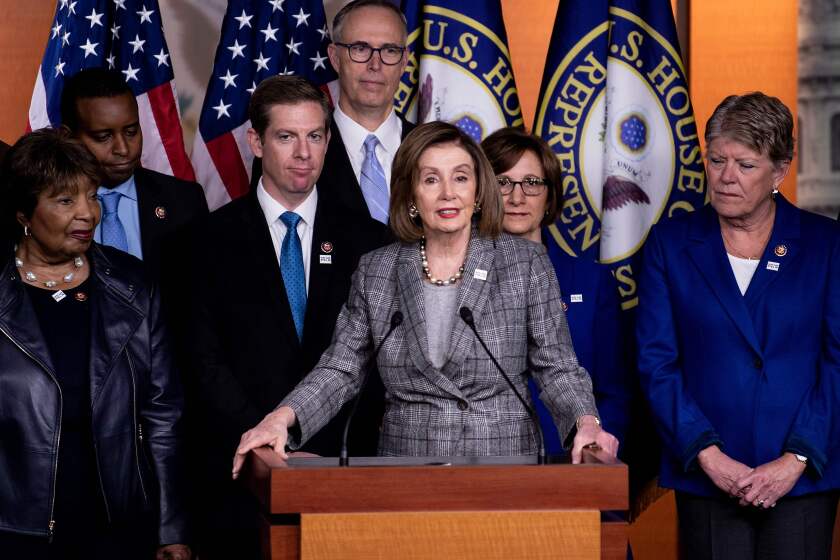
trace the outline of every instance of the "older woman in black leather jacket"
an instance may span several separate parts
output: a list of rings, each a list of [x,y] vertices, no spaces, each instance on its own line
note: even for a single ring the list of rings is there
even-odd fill
[[[27,134],[13,146],[5,158],[0,197],[5,237],[14,241],[0,256],[0,497],[0,554],[5,558],[190,558],[177,482],[179,452],[176,431],[182,408],[181,392],[173,372],[156,289],[145,283],[140,262],[128,254],[91,243],[101,213],[96,193],[99,182],[97,163],[83,146],[51,129]]]

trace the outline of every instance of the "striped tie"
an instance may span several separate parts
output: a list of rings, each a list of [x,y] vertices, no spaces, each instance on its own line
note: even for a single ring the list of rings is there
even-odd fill
[[[388,224],[389,208],[389,192],[384,171],[377,158],[375,152],[376,146],[380,143],[376,135],[371,134],[366,137],[364,142],[365,156],[361,171],[360,186],[372,218],[385,224]]]

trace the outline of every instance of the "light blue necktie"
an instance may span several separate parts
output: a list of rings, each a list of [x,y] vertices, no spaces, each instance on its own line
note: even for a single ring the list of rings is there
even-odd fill
[[[103,212],[101,224],[101,232],[102,244],[112,246],[124,252],[128,252],[128,243],[126,233],[118,214],[118,209],[120,201],[123,195],[119,192],[111,191],[99,195],[99,199],[103,207]]]
[[[282,276],[296,329],[299,340],[302,341],[307,299],[305,273],[302,254],[301,242],[296,228],[302,217],[297,214],[287,211],[281,215],[280,219],[287,228],[281,249],[280,263]]]
[[[376,156],[375,152],[376,146],[380,143],[376,135],[369,134],[364,141],[365,155],[361,171],[360,186],[372,218],[385,224],[388,224],[389,194],[385,173]]]

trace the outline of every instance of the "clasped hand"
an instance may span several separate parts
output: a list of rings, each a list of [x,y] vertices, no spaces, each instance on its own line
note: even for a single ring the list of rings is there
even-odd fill
[[[789,452],[774,460],[754,468],[748,466],[733,459],[724,453],[716,446],[711,446],[701,451],[697,458],[702,469],[717,487],[739,501],[742,506],[751,505],[766,509],[774,507],[776,503],[792,489],[805,469],[805,464],[799,461]]]

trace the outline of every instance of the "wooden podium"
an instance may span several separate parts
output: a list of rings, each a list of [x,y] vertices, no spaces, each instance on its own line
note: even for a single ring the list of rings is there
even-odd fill
[[[625,559],[627,542],[628,474],[626,465],[585,449],[583,465],[559,462],[536,466],[536,457],[468,457],[446,458],[402,457],[351,458],[349,467],[339,467],[337,458],[292,455],[287,463],[266,447],[253,451],[245,471],[245,482],[261,506],[262,547],[265,559],[316,560],[323,558],[389,558],[412,559],[437,558],[504,558]]]

